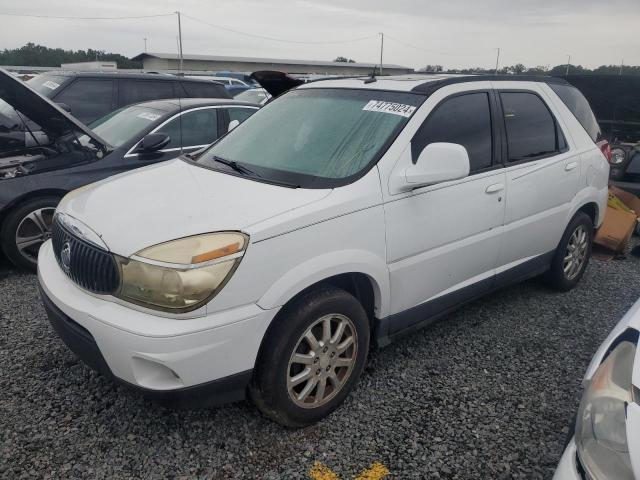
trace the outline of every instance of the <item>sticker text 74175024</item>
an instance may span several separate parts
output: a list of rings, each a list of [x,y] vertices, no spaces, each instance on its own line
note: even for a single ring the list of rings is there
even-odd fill
[[[415,111],[416,107],[411,105],[404,104],[377,100],[371,100],[363,107],[363,111],[367,111],[387,113],[398,115],[405,117],[410,117],[413,112]]]

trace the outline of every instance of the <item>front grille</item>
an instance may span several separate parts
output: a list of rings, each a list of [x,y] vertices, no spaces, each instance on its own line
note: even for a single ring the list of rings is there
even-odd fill
[[[54,253],[57,261],[62,270],[78,285],[85,290],[100,294],[110,294],[115,292],[119,285],[119,271],[115,260],[112,254],[77,237],[55,219],[52,226],[52,240]],[[65,259],[63,262],[63,250],[68,246]]]

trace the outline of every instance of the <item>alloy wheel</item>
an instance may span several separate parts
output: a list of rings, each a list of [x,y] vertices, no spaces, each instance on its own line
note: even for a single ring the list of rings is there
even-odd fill
[[[15,240],[16,247],[21,255],[31,262],[37,262],[38,252],[42,244],[51,237],[51,228],[55,211],[55,207],[45,207],[33,211],[23,218],[16,229]]]
[[[579,225],[574,231],[569,240],[563,262],[563,269],[565,276],[568,280],[573,280],[580,272],[586,260],[588,249],[589,240],[587,231],[583,225]]]
[[[287,387],[290,398],[297,405],[304,408],[316,408],[329,402],[343,387],[352,373],[357,357],[357,333],[353,322],[346,316],[339,314],[329,314],[320,318],[307,328],[296,344],[288,364],[287,375]]]

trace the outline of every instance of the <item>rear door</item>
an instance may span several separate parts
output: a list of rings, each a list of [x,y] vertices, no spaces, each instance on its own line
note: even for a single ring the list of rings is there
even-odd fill
[[[506,166],[507,198],[504,232],[497,273],[513,268],[528,261],[541,261],[540,255],[549,254],[542,260],[547,260],[554,252],[565,229],[571,201],[577,192],[580,173],[580,155],[570,145],[571,139],[553,106],[545,100],[545,94],[537,84],[528,84],[524,90],[522,83],[509,82],[494,82],[501,108],[505,145],[503,158]]]

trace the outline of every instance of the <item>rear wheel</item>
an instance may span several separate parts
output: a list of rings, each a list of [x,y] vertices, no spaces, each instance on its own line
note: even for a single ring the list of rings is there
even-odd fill
[[[37,269],[37,258],[40,247],[51,235],[51,228],[56,207],[60,200],[58,197],[41,197],[26,201],[8,214],[4,221],[0,230],[0,244],[5,255],[12,263],[21,268],[33,271]]]
[[[578,212],[570,222],[559,244],[552,261],[551,267],[544,277],[547,283],[554,288],[563,291],[567,291],[575,287],[582,277],[588,264],[592,249],[593,231],[593,223],[590,217],[583,212]]]
[[[291,427],[302,427],[320,420],[338,407],[353,388],[362,371],[367,357],[369,345],[369,323],[362,305],[351,295],[345,291],[334,287],[328,287],[305,295],[285,307],[268,334],[256,364],[254,379],[250,388],[251,397],[262,412],[280,424]]]

